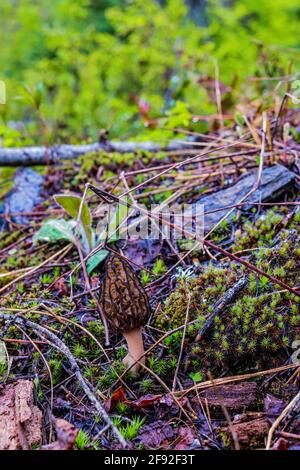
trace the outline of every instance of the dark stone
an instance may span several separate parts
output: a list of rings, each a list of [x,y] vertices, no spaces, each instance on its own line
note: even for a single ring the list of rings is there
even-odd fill
[[[35,206],[41,202],[40,194],[44,180],[44,177],[34,170],[27,168],[21,168],[16,171],[14,177],[14,182],[13,187],[0,210],[3,213],[8,204],[8,214],[31,212]],[[12,216],[12,220],[18,224],[27,224],[29,221],[27,215],[21,215]],[[0,231],[4,229],[6,224],[4,220],[0,218]]]
[[[259,188],[246,199],[247,205],[241,206],[243,210],[248,210],[256,203],[274,200],[284,192],[292,188],[296,175],[281,165],[276,165],[265,169],[262,173],[262,180]],[[197,203],[204,205],[204,211],[209,212],[227,206],[231,206],[238,203],[255,186],[257,179],[257,172],[241,178],[236,184],[227,188],[201,198]],[[230,209],[229,208],[212,213],[204,214],[205,233],[210,230],[227,214]],[[230,221],[236,213],[236,208],[226,220]]]

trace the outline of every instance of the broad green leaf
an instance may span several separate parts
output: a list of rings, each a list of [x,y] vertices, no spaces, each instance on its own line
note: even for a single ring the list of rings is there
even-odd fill
[[[84,251],[87,253],[91,251],[93,247],[93,235],[91,227],[91,217],[88,206],[85,202],[82,207],[81,215],[80,220],[81,228],[81,232],[83,239],[83,243]],[[64,194],[54,196],[54,198],[59,205],[76,221],[78,216],[82,199],[80,196]]]
[[[2,341],[0,341],[0,379],[5,374],[8,368],[8,355],[5,343]]]
[[[89,275],[105,258],[106,258],[109,252],[105,249],[103,249],[97,252],[89,258],[86,264],[87,271]]]
[[[43,241],[53,243],[62,240],[67,240],[75,244],[74,234],[73,236],[73,230],[75,225],[75,221],[66,221],[62,219],[58,220],[49,220],[45,222],[37,233],[33,236],[33,241]]]

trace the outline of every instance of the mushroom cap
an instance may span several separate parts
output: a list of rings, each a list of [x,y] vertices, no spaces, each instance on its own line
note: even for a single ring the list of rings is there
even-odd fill
[[[139,282],[134,271],[127,260],[117,254],[113,253],[106,259],[104,277],[100,293],[100,301],[105,316],[111,329],[115,331],[123,333],[140,327],[146,324],[149,318],[151,311],[147,295],[144,289]]]

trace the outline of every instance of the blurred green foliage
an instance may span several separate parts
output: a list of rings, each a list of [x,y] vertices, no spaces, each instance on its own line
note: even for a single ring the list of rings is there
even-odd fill
[[[188,7],[183,0],[168,0],[161,2],[154,0],[21,0],[17,1],[1,0],[0,10],[1,78],[6,81],[8,102],[0,111],[4,124],[11,120],[21,121],[22,125],[14,131],[15,145],[31,142],[62,141],[75,142],[86,139],[95,139],[100,128],[109,128],[112,137],[127,138],[133,135],[145,138],[154,130],[144,125],[153,119],[165,117],[164,125],[185,126],[190,115],[201,115],[216,112],[214,93],[215,64],[217,60],[221,81],[225,83],[223,98],[229,109],[241,95],[256,98],[272,88],[277,82],[263,81],[249,82],[246,77],[282,76],[288,73],[290,63],[294,73],[299,67],[299,30],[300,7],[298,0],[212,0],[207,2],[206,18],[208,26],[200,27],[188,13]],[[11,145],[11,130],[4,126],[0,127],[0,136],[6,145]]]

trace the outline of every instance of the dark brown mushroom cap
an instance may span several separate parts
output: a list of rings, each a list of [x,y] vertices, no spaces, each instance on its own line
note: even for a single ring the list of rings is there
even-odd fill
[[[122,257],[114,253],[109,255],[108,259],[106,260],[104,277],[100,293],[100,302],[102,306],[104,314],[110,327],[114,330],[122,333],[142,326],[146,324],[151,312],[147,295],[144,289],[139,282],[130,264]]]

